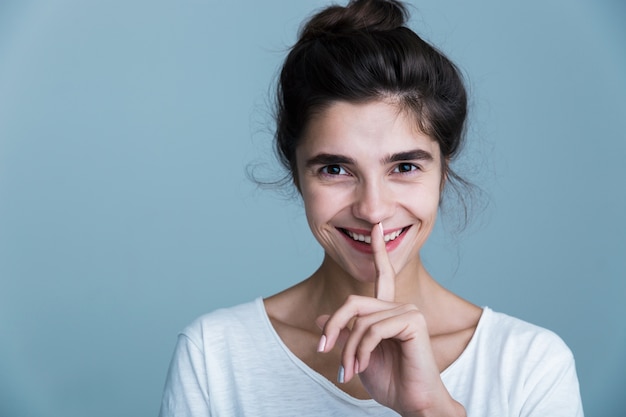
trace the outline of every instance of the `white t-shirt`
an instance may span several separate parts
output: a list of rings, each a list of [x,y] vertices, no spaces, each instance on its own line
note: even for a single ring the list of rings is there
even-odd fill
[[[161,406],[160,417],[240,416],[269,417],[394,416],[398,414],[372,400],[359,400],[348,395],[296,357],[284,344],[270,323],[262,299],[218,311],[199,317],[180,334],[168,374]],[[484,308],[474,336],[460,357],[440,375],[453,398],[465,406],[468,417],[522,417],[583,417],[583,412],[573,356],[562,340],[552,332],[500,313]]]

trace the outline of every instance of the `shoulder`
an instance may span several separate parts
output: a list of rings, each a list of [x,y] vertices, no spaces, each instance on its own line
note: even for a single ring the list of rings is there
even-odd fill
[[[244,337],[250,337],[253,332],[263,330],[266,321],[266,317],[262,305],[262,299],[258,298],[253,301],[231,307],[218,309],[199,317],[194,320],[180,332],[180,336],[186,338],[195,345],[202,349],[208,345],[217,345]]]
[[[506,352],[514,352],[527,358],[537,355],[561,356],[565,359],[572,359],[572,354],[566,344],[557,334],[552,331],[520,319],[510,316],[506,314],[494,311],[487,307],[485,307],[479,326],[478,336],[483,339],[483,343],[498,346]]]
[[[459,359],[442,374],[445,384],[456,399],[465,405],[469,415],[570,416],[583,416],[574,358],[569,348],[558,335],[547,329],[485,307],[475,333],[468,346]]]
[[[518,410],[520,415],[582,416],[582,407],[574,357],[571,351],[562,339],[552,331],[502,313],[497,313],[487,308],[483,311],[485,315],[478,343],[478,349],[483,351],[475,356],[488,362],[492,368],[490,375],[505,387],[513,409]]]
[[[570,349],[560,337],[552,331],[517,318],[485,308],[475,339],[474,359],[480,359],[491,368],[491,374],[514,385],[520,383],[527,387],[543,383],[557,384],[564,378],[572,381],[576,381],[574,357]]]

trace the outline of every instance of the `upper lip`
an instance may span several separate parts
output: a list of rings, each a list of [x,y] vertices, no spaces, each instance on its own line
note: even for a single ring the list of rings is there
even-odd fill
[[[361,234],[365,236],[370,236],[371,234],[371,229],[350,228],[348,227],[336,227],[341,230],[349,231],[355,234]],[[399,227],[395,228],[387,229],[384,230],[383,235],[387,235],[394,232],[405,229],[408,226],[403,226],[405,227]]]
[[[353,229],[337,228],[341,233],[347,236],[356,241],[366,242],[367,245],[372,243],[372,235],[363,229]],[[401,228],[389,229],[383,233],[384,241],[387,242],[394,240],[400,236],[408,227]]]

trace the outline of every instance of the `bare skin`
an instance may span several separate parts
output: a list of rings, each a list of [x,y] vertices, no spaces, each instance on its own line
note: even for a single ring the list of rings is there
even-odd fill
[[[340,351],[336,349],[321,356],[317,351],[317,346],[323,331],[315,323],[317,318],[336,310],[340,306],[332,307],[328,301],[331,297],[320,294],[315,297],[309,288],[316,288],[323,272],[321,268],[305,281],[265,300],[265,306],[273,326],[283,341],[292,352],[310,367],[335,383],[338,387],[354,397],[363,399],[371,398],[359,383],[341,384],[337,383],[337,371],[340,361]],[[433,281],[435,292],[442,291],[441,299],[451,298],[452,303],[443,304],[448,306],[445,312],[426,313],[421,309],[426,318],[438,368],[441,372],[454,362],[463,351],[469,342],[482,312],[480,308],[460,298]],[[373,297],[373,288],[359,294]],[[347,299],[349,294],[342,296],[332,293],[338,299]],[[303,306],[308,309],[303,312]],[[432,320],[427,317],[433,315]]]
[[[379,278],[376,284],[361,285],[356,288],[347,288],[341,285],[342,281],[328,277],[329,271],[337,270],[337,266],[328,256],[320,268],[309,278],[301,283],[265,300],[266,309],[275,329],[288,348],[307,365],[334,383],[339,388],[355,398],[366,399],[372,398],[358,376],[342,384],[337,381],[338,366],[342,363],[342,347],[340,343],[320,354],[317,350],[322,331],[319,325],[327,315],[338,310],[349,296],[355,294],[372,298],[376,293],[380,297],[394,296],[404,304],[418,306],[428,326],[428,336],[437,370],[440,373],[454,362],[464,350],[472,337],[482,312],[480,308],[462,299],[441,286],[421,267],[415,279],[416,286],[407,292],[396,288],[393,274],[383,268],[388,274]],[[392,294],[396,292],[405,295],[396,297]]]
[[[435,141],[416,129],[413,119],[391,102],[376,101],[358,104],[336,102],[311,121],[302,142],[296,150],[298,169],[297,183],[302,196],[311,230],[324,249],[325,257],[319,269],[310,277],[299,284],[265,300],[265,307],[275,329],[289,349],[306,364],[355,398],[371,398],[405,416],[465,416],[465,409],[452,398],[441,381],[440,373],[458,358],[469,343],[482,313],[480,308],[460,298],[439,285],[424,268],[419,252],[434,226],[443,181],[439,148]],[[337,379],[340,365],[342,378]]]

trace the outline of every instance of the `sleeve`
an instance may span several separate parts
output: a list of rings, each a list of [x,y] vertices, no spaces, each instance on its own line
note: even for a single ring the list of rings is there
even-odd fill
[[[167,375],[159,416],[164,417],[207,417],[212,415],[209,401],[207,371],[202,350],[185,335],[180,334]]]
[[[553,346],[551,354],[539,361],[534,371],[525,383],[527,395],[520,413],[520,417],[584,417],[574,358],[568,347],[559,339]]]

